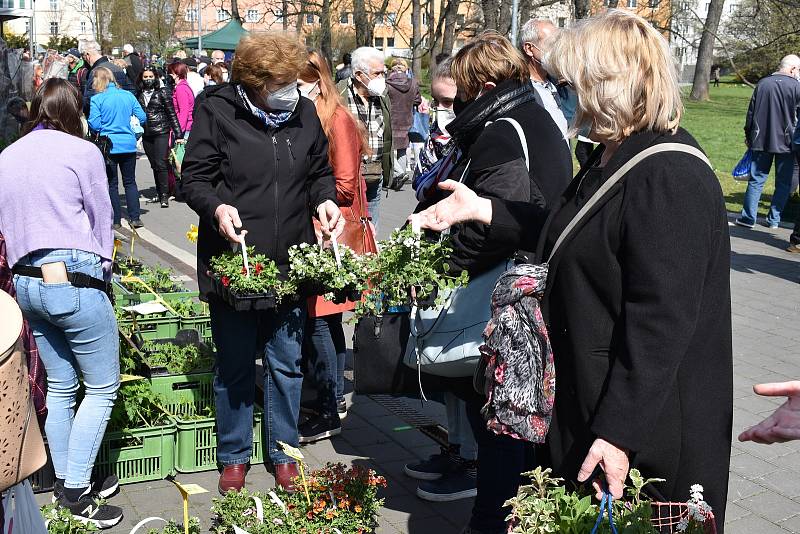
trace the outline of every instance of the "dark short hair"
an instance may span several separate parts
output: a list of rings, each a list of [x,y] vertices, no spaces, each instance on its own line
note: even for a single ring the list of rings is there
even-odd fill
[[[77,89],[68,80],[57,78],[50,78],[45,80],[35,93],[31,102],[30,119],[23,131],[23,135],[29,133],[35,126],[40,124],[47,128],[59,131],[83,138],[84,134],[81,118],[82,114],[82,101]]]
[[[351,59],[351,54],[349,53],[345,53],[342,58],[343,64],[348,65],[350,65],[352,60]]]

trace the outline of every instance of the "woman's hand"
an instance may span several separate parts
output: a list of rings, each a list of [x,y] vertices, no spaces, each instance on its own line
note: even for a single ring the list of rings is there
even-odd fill
[[[623,497],[623,491],[629,468],[628,456],[626,451],[598,437],[592,445],[578,473],[578,482],[585,482],[591,475],[597,465],[604,471],[609,491],[616,500]],[[592,484],[596,491],[596,496],[599,501],[602,497],[603,491],[598,479],[594,479]]]
[[[238,211],[235,207],[226,204],[222,204],[216,208],[214,216],[217,223],[220,235],[229,241],[235,243],[241,243],[241,238],[237,233],[237,229],[242,229],[242,223],[239,216]]]
[[[320,228],[324,239],[329,240],[331,236],[338,237],[343,232],[345,219],[341,217],[341,213],[338,206],[332,200],[326,200],[317,207],[317,217],[320,223]]]
[[[739,441],[752,441],[763,444],[781,443],[787,441],[800,439],[800,381],[789,381],[791,382],[758,384],[754,386],[754,390],[757,394],[767,396],[788,396],[787,401],[779,407],[768,417],[758,424],[751,427],[739,435]]]
[[[476,221],[486,224],[490,224],[492,219],[492,210],[491,201],[480,197],[466,185],[452,180],[446,180],[437,185],[441,190],[453,192],[449,196],[418,214],[422,228],[428,229],[440,232],[456,224],[471,221]]]
[[[182,138],[180,138],[175,140],[175,144],[186,144],[186,139]]]

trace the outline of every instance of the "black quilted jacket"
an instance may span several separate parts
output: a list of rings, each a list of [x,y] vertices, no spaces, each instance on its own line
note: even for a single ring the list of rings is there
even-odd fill
[[[149,137],[166,134],[172,131],[175,139],[183,137],[173,103],[171,91],[167,87],[162,87],[154,90],[149,102],[145,104],[144,90],[139,92],[138,99],[147,116],[147,120],[144,126],[144,136]]]

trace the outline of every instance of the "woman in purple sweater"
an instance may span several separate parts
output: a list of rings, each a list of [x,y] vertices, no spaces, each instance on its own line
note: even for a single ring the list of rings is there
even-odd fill
[[[8,262],[12,268],[19,306],[33,331],[47,374],[47,416],[45,429],[55,471],[54,497],[78,519],[105,528],[115,525],[123,517],[121,508],[98,503],[98,497],[108,497],[117,489],[116,477],[110,477],[93,489],[90,477],[120,383],[117,326],[113,308],[106,294],[113,248],[112,211],[103,156],[95,145],[83,139],[81,120],[81,101],[77,91],[67,80],[53,78],[45,81],[33,98],[29,122],[22,137],[0,153],[0,231],[6,238]],[[80,377],[84,382],[85,396],[79,407],[75,410]],[[41,157],[48,154],[59,157]]]

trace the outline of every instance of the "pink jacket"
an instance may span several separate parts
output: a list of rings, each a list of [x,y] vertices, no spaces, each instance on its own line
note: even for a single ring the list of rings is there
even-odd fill
[[[193,121],[194,95],[190,87],[185,79],[178,82],[173,91],[173,102],[180,126],[182,132],[188,132],[191,130]]]

